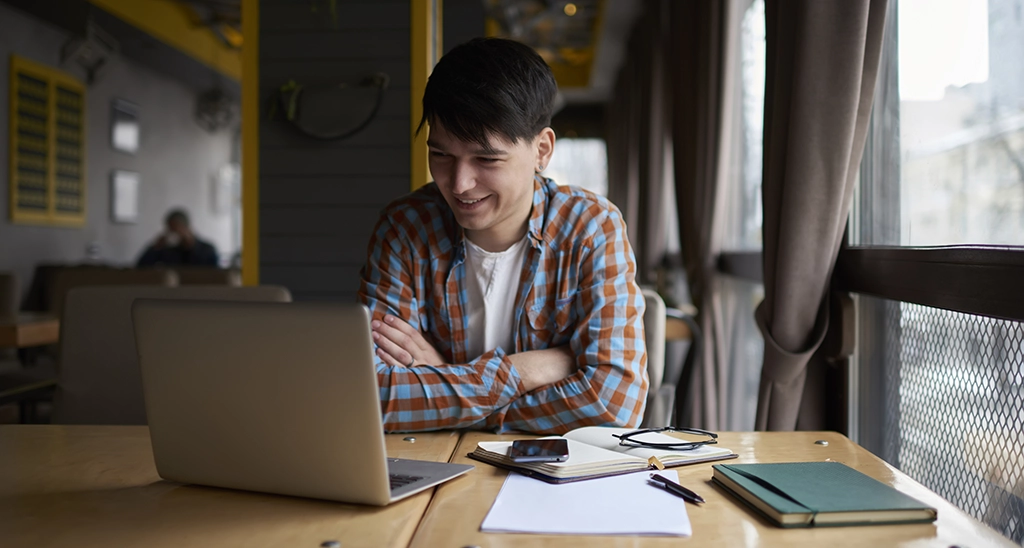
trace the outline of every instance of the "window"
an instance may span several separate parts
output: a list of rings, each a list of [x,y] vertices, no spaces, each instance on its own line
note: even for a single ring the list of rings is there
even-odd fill
[[[1024,35],[1024,21],[1014,15],[1021,10],[1022,0],[899,0],[897,11],[898,40],[888,44],[897,50],[898,116],[889,119],[898,135],[899,221],[899,245],[912,246],[963,244],[1024,244]],[[864,244],[888,243],[869,241]]]
[[[731,250],[760,250],[762,246],[762,205],[761,198],[763,125],[765,92],[766,48],[765,10],[764,0],[757,0],[751,3],[742,18],[740,40],[739,87],[740,97],[733,99],[739,103],[734,107],[741,113],[740,120],[739,142],[733,144],[735,152],[731,161],[734,175],[733,188],[723,194],[722,199],[726,200],[726,226],[724,246]]]
[[[560,184],[577,186],[591,191],[603,196],[607,195],[608,180],[606,143],[603,139],[587,138],[566,138],[557,140],[551,160],[543,175]]]
[[[1024,424],[1024,300],[1018,297],[1024,254],[1024,241],[1024,22],[1017,17],[1024,0],[901,0],[891,3],[872,118],[848,232],[851,248],[842,251],[836,267],[837,285],[857,293],[857,346],[851,378],[851,437],[898,468],[1018,543],[1024,541]]]
[[[761,365],[763,361],[764,341],[754,321],[754,310],[765,294],[760,279],[760,252],[762,248],[762,205],[761,198],[763,123],[766,62],[765,21],[764,0],[753,0],[741,14],[737,74],[733,75],[739,84],[735,94],[724,107],[741,112],[731,133],[733,140],[724,150],[728,157],[728,182],[719,192],[719,199],[724,201],[723,258],[750,268],[725,269],[731,276],[724,277],[719,287],[721,314],[726,321],[722,340],[727,341],[722,359],[726,366],[719,380],[724,396],[724,430],[754,430]]]
[[[19,222],[81,226],[85,221],[84,126],[84,86],[74,78],[56,70],[13,55],[11,59],[10,110],[10,212],[12,221]]]

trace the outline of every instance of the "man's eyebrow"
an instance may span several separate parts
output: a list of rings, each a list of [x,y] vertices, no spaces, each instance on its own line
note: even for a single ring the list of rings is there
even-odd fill
[[[474,154],[481,155],[508,155],[507,151],[499,149],[495,149],[490,147],[483,147],[477,149],[473,151]]]
[[[472,154],[477,155],[506,155],[509,153],[504,150],[487,147],[481,147],[472,151]],[[430,147],[445,151],[446,149],[435,142],[428,139],[427,142],[428,147]]]

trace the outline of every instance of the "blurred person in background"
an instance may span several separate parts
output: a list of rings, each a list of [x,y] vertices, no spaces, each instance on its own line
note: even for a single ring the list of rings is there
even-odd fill
[[[218,255],[214,246],[210,243],[200,239],[193,233],[187,212],[182,209],[173,209],[165,217],[165,229],[152,244],[148,246],[138,260],[137,266],[141,267],[167,265],[171,266],[182,265],[218,267]]]

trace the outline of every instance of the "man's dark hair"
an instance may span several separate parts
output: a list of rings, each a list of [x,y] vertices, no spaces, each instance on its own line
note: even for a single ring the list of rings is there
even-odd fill
[[[172,209],[165,217],[165,225],[169,224],[173,221],[177,221],[183,223],[186,227],[190,226],[189,218],[187,212],[183,209]]]
[[[425,123],[438,124],[459,140],[488,146],[488,134],[496,134],[515,144],[520,139],[532,139],[544,128],[550,125],[557,87],[549,66],[533,49],[516,41],[494,38],[476,38],[454,48],[439,60],[428,80],[423,97],[423,114],[417,132],[421,131]]]

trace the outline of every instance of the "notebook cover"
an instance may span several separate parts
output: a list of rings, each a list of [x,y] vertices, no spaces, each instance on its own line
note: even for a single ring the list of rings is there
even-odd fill
[[[782,514],[803,513],[856,512],[915,510],[931,510],[933,518],[927,520],[909,519],[897,522],[933,522],[935,509],[839,462],[805,462],[800,463],[777,463],[714,465],[715,474],[722,474]],[[826,524],[829,525],[854,525],[854,523]]]

